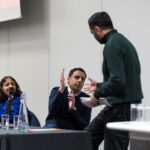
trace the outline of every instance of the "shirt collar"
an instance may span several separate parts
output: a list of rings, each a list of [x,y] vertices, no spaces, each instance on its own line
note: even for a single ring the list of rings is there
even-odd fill
[[[113,29],[113,30],[104,35],[103,39],[102,39],[104,43],[108,43],[107,42],[109,39],[109,37],[112,37],[110,36],[118,31],[115,29]]]
[[[72,91],[70,87],[69,86],[67,87],[68,93],[72,93],[70,92]],[[78,96],[80,96],[78,95],[82,92],[81,91],[79,92],[73,95]]]

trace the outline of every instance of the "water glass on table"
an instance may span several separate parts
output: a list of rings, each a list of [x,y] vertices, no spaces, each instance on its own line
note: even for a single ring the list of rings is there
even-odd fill
[[[9,129],[9,114],[2,114],[1,117],[1,128],[5,129]]]
[[[131,121],[144,121],[144,105],[142,104],[131,104]]]
[[[146,122],[149,121],[150,123],[150,106],[149,105],[139,104],[132,104],[131,107],[131,121],[142,121]]]

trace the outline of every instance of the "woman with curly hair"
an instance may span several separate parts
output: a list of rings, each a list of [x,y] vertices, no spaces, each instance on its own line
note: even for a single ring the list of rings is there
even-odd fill
[[[16,80],[12,77],[10,76],[6,76],[2,78],[0,82],[0,119],[2,114],[9,114],[9,122],[12,123],[13,123],[13,117],[14,115],[18,115],[19,113],[20,106],[21,102],[22,94],[23,93],[20,89],[20,87]],[[35,126],[40,127],[40,123],[38,119],[34,113],[27,108],[28,117],[29,125],[30,126]]]
[[[2,114],[9,114],[10,116],[10,123],[14,122],[13,121],[13,117],[14,115],[18,115],[20,106],[20,102],[22,91],[20,89],[19,85],[15,79],[13,77],[9,76],[6,76],[2,78],[0,82],[0,119]]]

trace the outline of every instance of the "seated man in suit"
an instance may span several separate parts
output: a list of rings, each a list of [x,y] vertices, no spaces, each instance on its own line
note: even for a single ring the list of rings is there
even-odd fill
[[[86,78],[86,74],[84,70],[81,68],[75,68],[71,70],[70,71],[70,72],[67,79],[68,86],[65,85],[64,70],[64,68],[62,71],[60,77],[60,87],[54,87],[51,92],[49,98],[49,105],[48,110],[49,108],[49,113],[46,119],[46,123],[45,127],[50,128],[73,129],[71,130],[82,130],[89,124],[91,116],[91,109],[83,105],[80,100],[80,97],[90,97],[85,93],[80,90],[82,89]]]

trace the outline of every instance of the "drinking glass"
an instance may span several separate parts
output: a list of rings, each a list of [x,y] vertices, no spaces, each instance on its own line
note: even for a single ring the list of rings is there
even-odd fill
[[[2,114],[1,117],[1,127],[4,129],[9,129],[9,115],[7,114]]]
[[[145,111],[144,110],[145,106],[142,104],[131,104],[131,119],[129,120],[134,121],[144,121],[145,119]]]

